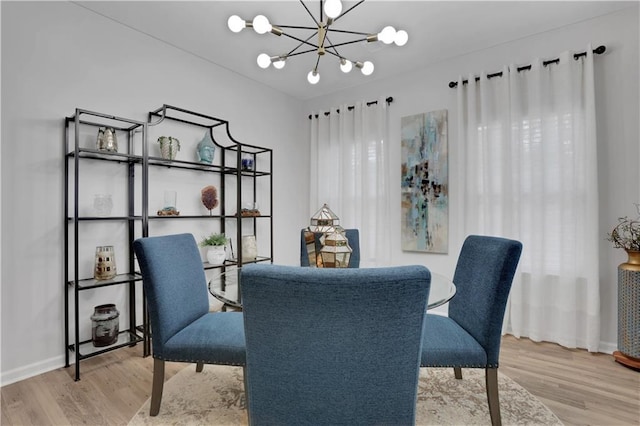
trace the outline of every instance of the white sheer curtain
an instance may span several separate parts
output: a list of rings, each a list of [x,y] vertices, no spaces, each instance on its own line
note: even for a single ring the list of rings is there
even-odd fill
[[[544,66],[540,60],[533,61],[530,71],[517,72],[514,64],[503,68],[503,76],[489,79],[484,72],[477,83],[472,75],[465,86],[458,80],[459,133],[462,161],[461,173],[464,184],[464,233],[490,234],[518,239],[523,242],[523,252],[511,292],[503,330],[518,337],[525,336],[537,341],[552,341],[571,348],[579,347],[598,352],[600,336],[600,316],[598,256],[598,210],[593,62],[592,47],[587,46],[587,55],[575,60],[572,52],[563,52],[558,63]]]
[[[327,116],[324,111],[313,114],[310,126],[310,216],[326,203],[340,219],[340,224],[345,228],[359,228],[360,234],[361,266],[383,266],[390,256],[390,228],[389,175],[388,118],[386,101],[382,96],[376,103],[368,106],[364,101],[356,102],[350,110],[348,105],[341,105],[330,110]]]

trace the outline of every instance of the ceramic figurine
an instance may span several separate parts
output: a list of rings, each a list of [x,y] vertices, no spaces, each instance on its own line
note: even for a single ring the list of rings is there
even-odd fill
[[[116,132],[114,128],[106,127],[104,128],[100,128],[98,132],[97,143],[97,149],[101,151],[118,152],[118,145],[117,141]]]
[[[215,149],[215,145],[212,140],[210,136],[210,132],[208,129],[203,138],[197,145],[196,153],[198,158],[198,162],[205,164],[212,164],[214,157]]]

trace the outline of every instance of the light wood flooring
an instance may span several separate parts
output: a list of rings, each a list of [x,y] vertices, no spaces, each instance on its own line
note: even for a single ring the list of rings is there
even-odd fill
[[[565,425],[640,425],[640,373],[615,363],[611,355],[589,353],[583,350],[569,350],[552,343],[538,343],[505,335],[502,346],[500,372],[510,377],[536,396],[554,412]],[[63,368],[6,386],[1,388],[1,425],[126,425],[150,395],[153,359],[140,357],[141,347],[118,350],[81,362],[81,381],[73,381],[74,367]],[[167,363],[166,381],[187,365],[178,363]]]

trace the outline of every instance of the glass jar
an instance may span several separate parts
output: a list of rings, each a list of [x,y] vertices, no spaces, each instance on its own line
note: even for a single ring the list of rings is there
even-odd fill
[[[95,347],[101,347],[111,345],[117,341],[119,330],[119,312],[116,308],[115,304],[105,304],[94,307],[94,313],[91,317],[92,323],[92,342]]]
[[[95,194],[94,199],[93,205],[96,216],[101,217],[106,217],[110,215],[113,207],[112,197],[111,194]]]

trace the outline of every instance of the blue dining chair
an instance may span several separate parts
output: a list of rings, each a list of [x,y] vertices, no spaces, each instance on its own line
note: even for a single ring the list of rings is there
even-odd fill
[[[360,256],[359,233],[359,229],[345,229],[345,235],[352,250],[348,267],[351,268],[358,268],[360,263]],[[302,228],[301,233],[300,262],[300,266],[306,267],[310,267],[307,245],[305,238],[305,234],[306,230]],[[324,234],[320,232],[314,232],[314,243],[315,253],[319,253],[322,247],[320,243],[320,237]]]
[[[484,368],[488,403],[492,426],[501,425],[497,380],[502,327],[507,300],[522,250],[522,244],[517,241],[497,237],[470,235],[464,242],[458,260],[453,280],[456,286],[456,293],[449,303],[449,312],[448,317],[428,313],[425,324],[421,362],[421,367],[453,367],[456,379],[462,379],[462,368]]]
[[[246,342],[246,365],[245,388],[247,392],[249,425],[298,425],[415,424],[421,341],[431,277],[425,266],[409,266],[378,268],[309,268],[290,266],[251,264],[241,270],[242,295]]]
[[[201,372],[205,364],[216,364],[245,366],[245,350],[244,327],[242,313],[236,312],[210,313],[206,279],[199,250],[192,234],[177,234],[164,236],[141,238],[134,241],[134,250],[140,267],[152,332],[152,355],[154,359],[150,416],[158,415],[161,403],[164,380],[165,361],[196,363],[196,371]]]

